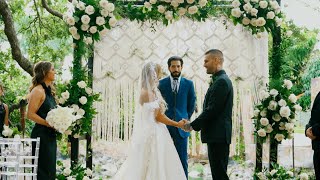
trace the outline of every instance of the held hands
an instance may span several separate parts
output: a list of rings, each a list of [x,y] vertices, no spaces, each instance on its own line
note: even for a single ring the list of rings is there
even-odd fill
[[[317,137],[313,135],[312,131],[312,127],[309,127],[306,132],[307,137],[308,137],[312,140],[313,140]]]
[[[183,121],[187,122],[183,125],[184,126],[180,128],[182,129],[186,132],[189,132],[193,130],[192,125],[191,127],[190,122],[185,119],[180,120]]]
[[[183,119],[179,121],[177,127],[182,129],[187,122],[188,124],[188,121],[184,119]]]

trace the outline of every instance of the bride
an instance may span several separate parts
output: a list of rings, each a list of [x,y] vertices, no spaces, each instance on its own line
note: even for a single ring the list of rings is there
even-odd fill
[[[182,120],[178,122],[173,121],[166,116],[164,114],[166,108],[166,104],[157,88],[160,74],[161,74],[161,68],[159,64],[149,62],[143,67],[140,79],[140,85],[141,89],[139,103],[136,108],[133,131],[131,141],[131,145],[127,158],[113,179],[114,180],[184,180],[186,179],[184,171],[178,155],[168,131],[165,125],[175,126],[180,128],[184,125],[185,121]]]

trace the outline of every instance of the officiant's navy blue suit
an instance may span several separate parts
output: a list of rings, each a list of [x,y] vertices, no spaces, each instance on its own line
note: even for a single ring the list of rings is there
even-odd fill
[[[159,85],[159,89],[163,97],[167,104],[167,109],[165,113],[169,118],[177,122],[183,119],[190,119],[194,111],[195,107],[195,103],[196,97],[194,89],[194,86],[192,81],[182,77],[181,76],[178,92],[173,92],[171,85],[171,80],[169,76],[160,80]],[[188,178],[188,166],[187,159],[188,161],[187,150],[188,138],[190,135],[189,131],[188,133],[179,128],[171,126],[167,126],[168,129],[173,140],[178,153],[185,172]]]

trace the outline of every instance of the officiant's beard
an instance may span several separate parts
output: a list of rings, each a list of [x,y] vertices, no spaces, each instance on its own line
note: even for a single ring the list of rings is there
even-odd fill
[[[171,75],[174,79],[176,77],[179,78],[181,74],[181,72],[180,72],[174,71],[176,72],[172,72]]]

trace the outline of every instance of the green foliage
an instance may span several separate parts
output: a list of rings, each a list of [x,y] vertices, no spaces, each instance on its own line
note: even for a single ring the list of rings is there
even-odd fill
[[[303,95],[299,100],[299,102],[304,109],[308,109],[310,108],[311,100],[310,90],[311,84],[311,79],[314,78],[319,77],[320,75],[320,54],[319,52],[313,56],[308,64],[306,69],[303,74],[301,78],[301,83],[303,86],[303,90],[305,91]]]
[[[59,171],[60,169],[60,173],[57,173],[56,178],[58,180],[69,180],[67,179],[73,178],[76,180],[80,180],[91,179],[88,177],[92,176],[92,171],[89,169],[84,168],[81,164],[74,165],[72,168],[69,164],[64,164],[63,162],[59,161],[57,161],[57,167]]]

